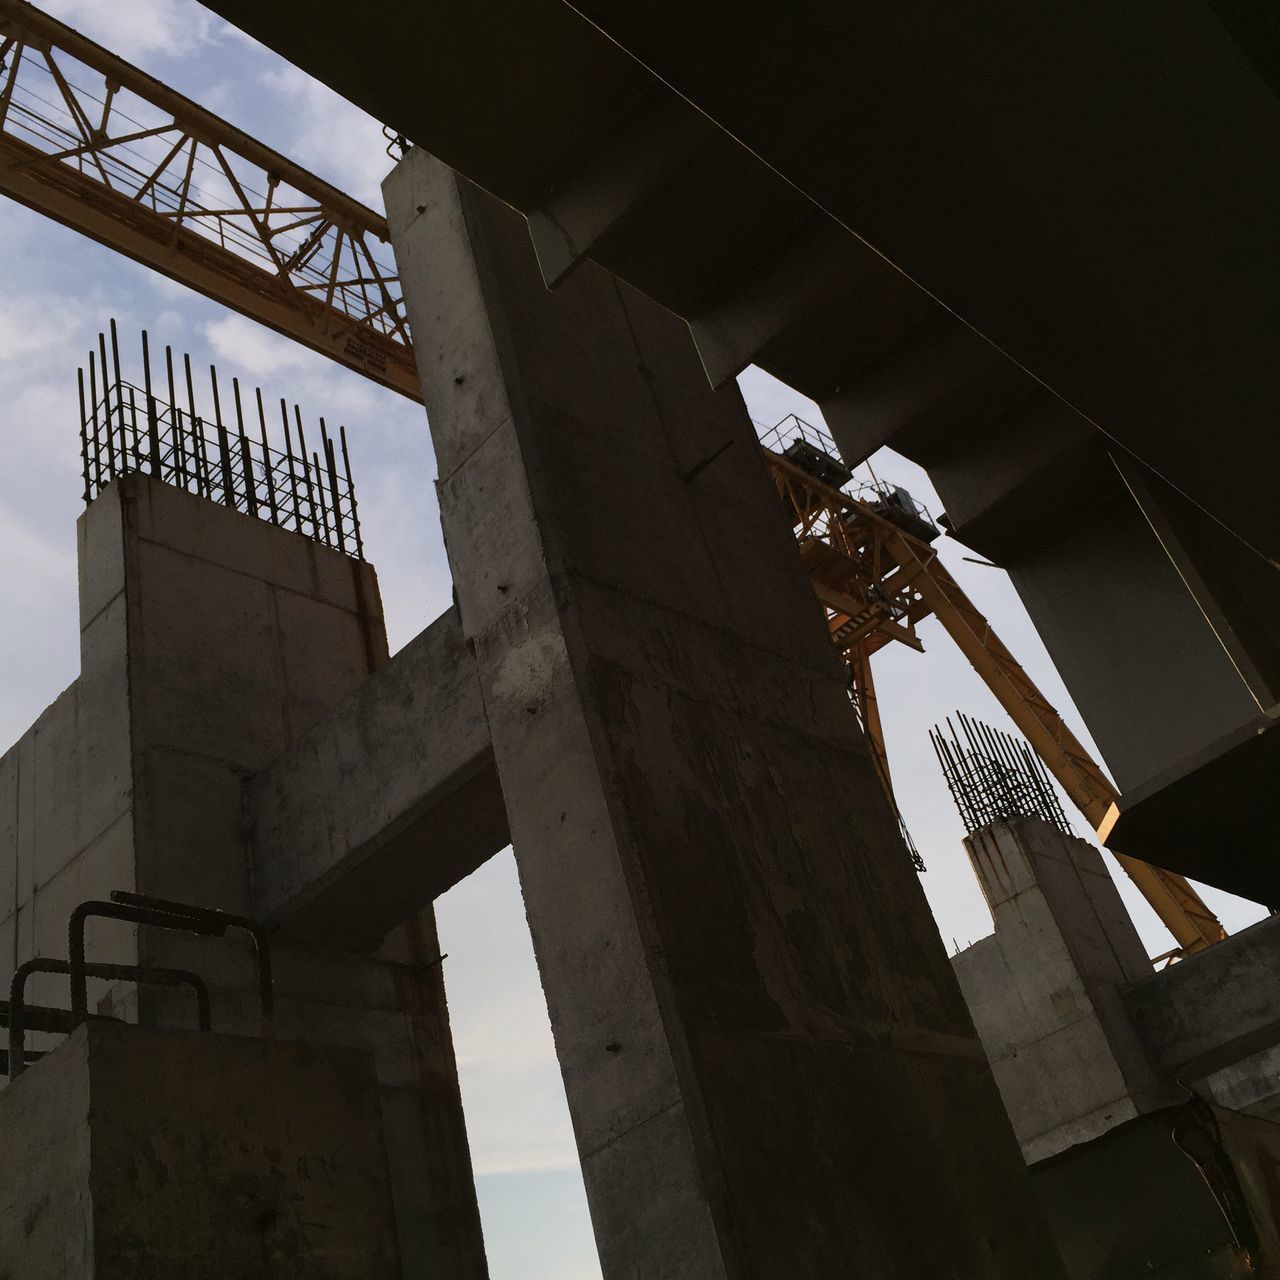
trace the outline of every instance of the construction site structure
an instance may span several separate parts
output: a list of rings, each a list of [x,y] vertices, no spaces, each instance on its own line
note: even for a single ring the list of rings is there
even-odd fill
[[[0,0],[0,191],[407,396],[422,398],[398,277],[377,248],[388,240],[385,219],[24,0]],[[852,676],[852,691],[884,788],[893,795],[870,667],[873,651],[894,640],[920,650],[914,624],[932,613],[941,623],[1096,831],[1110,821],[1117,791],[947,572],[930,543],[932,525],[903,490],[884,489],[869,502],[845,494],[838,482],[848,474],[834,448],[805,442],[789,456],[766,448],[766,460],[792,517],[806,565]],[[1195,951],[1225,936],[1222,927],[1185,878],[1125,855],[1116,856],[1184,952]]]
[[[935,616],[1072,801],[1095,830],[1106,820],[1116,801],[1116,789],[943,564],[932,541],[939,531],[903,489],[874,489],[863,497],[848,493],[830,481],[850,478],[828,436],[812,425],[793,418],[783,421],[766,438],[766,457],[778,491],[788,511],[816,592],[826,611],[832,640],[849,664],[853,691],[882,781],[890,787],[880,714],[871,677],[870,657],[891,642],[923,652],[916,628],[926,617]],[[1185,877],[1124,855],[1116,857],[1185,953],[1197,951],[1227,936],[1221,924]]]

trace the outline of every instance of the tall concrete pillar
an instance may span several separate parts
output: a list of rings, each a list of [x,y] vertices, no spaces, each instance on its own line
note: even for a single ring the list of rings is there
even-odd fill
[[[389,178],[384,191],[438,459],[440,504],[464,631],[473,648],[605,1275],[663,1280],[777,1280],[777,1276],[1054,1277],[1062,1272],[1028,1194],[1023,1164],[933,923],[860,739],[836,662],[736,390],[712,392],[684,324],[589,263],[551,294],[544,289],[523,219],[418,151]]]
[[[114,482],[95,499],[78,525],[83,671],[0,763],[0,884],[14,886],[13,910],[0,919],[0,980],[30,956],[66,957],[68,916],[77,903],[120,888],[251,915],[250,859],[244,829],[241,787],[371,673],[387,652],[374,569],[297,535],[136,474]],[[445,1275],[480,1280],[487,1275],[431,906],[406,903],[406,920],[371,954],[275,942],[276,1032],[280,1038],[370,1049],[374,1054],[405,1280]],[[209,940],[93,920],[89,937],[89,959],[189,967],[210,981],[214,1029],[255,1035],[260,1027],[252,951],[242,939]],[[95,984],[90,1005],[151,1026],[193,1026],[187,993]],[[31,998],[65,1006],[66,979],[40,979]]]

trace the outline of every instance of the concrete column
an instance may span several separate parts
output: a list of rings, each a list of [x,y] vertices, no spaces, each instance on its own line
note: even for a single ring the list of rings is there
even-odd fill
[[[1025,818],[995,824],[966,838],[965,847],[996,923],[994,934],[961,951],[952,961],[1027,1161],[1033,1163],[1095,1137],[1141,1113],[1180,1100],[1183,1091],[1156,1076],[1121,998],[1128,987],[1152,976],[1151,962],[1097,849],[1037,819]]]
[[[77,903],[122,888],[252,915],[251,861],[245,839],[243,787],[386,659],[386,642],[374,569],[308,540],[142,476],[129,476],[107,488],[87,510],[79,525],[82,667],[80,678],[0,762],[0,884],[15,884],[12,935],[0,920],[1,965],[36,955],[66,957],[66,918]],[[487,1274],[431,905],[410,899],[386,940],[359,949],[314,943],[273,946],[279,1037],[348,1046],[374,1053],[405,1280],[441,1275],[480,1280]],[[255,972],[249,947],[241,938],[213,941],[95,921],[89,936],[89,958],[195,969],[209,981],[215,1030],[254,1034],[259,1030]],[[154,1027],[191,1027],[195,1022],[187,993],[94,984],[97,1008]],[[33,999],[65,1004],[65,979],[33,984]]]
[[[1060,1265],[1032,1206],[1019,1153],[926,905],[874,776],[814,601],[765,473],[737,390],[711,391],[684,323],[586,263],[551,295],[544,289],[523,219],[417,151],[389,179],[384,190],[437,453],[441,510],[465,636],[473,648],[605,1275],[663,1280],[776,1280],[778,1276],[1057,1277]]]

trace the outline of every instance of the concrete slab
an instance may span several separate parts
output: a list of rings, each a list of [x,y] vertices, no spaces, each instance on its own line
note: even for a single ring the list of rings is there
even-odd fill
[[[412,907],[428,904],[509,843],[506,818],[472,656],[465,647],[455,610],[442,616],[245,787],[246,809],[252,853],[255,911],[276,923],[286,937],[322,939],[330,946],[375,947]]]

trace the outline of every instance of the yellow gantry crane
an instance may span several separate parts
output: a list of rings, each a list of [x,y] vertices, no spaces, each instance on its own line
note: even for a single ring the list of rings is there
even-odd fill
[[[832,640],[850,667],[852,694],[867,733],[881,781],[893,799],[870,663],[872,653],[894,642],[922,651],[915,626],[926,617],[934,616],[980,676],[1067,795],[1096,831],[1119,798],[1112,784],[946,569],[926,534],[931,525],[902,489],[875,492],[870,502],[850,495],[833,482],[848,476],[817,429],[796,421],[790,440],[777,427],[764,452],[778,492],[787,509],[818,598],[826,610]],[[1226,936],[1222,925],[1184,877],[1121,854],[1115,856],[1186,954],[1197,951]]]
[[[384,218],[24,0],[0,0],[0,192],[407,396],[422,397]],[[832,639],[850,667],[852,692],[886,794],[893,794],[869,660],[877,649],[894,641],[922,650],[914,628],[923,618],[934,615],[964,653],[1062,787],[1096,830],[1117,800],[1112,785],[941,564],[912,506],[896,490],[867,503],[842,491],[849,476],[830,449],[788,454],[766,447],[765,458],[788,511],[816,593],[827,612]],[[1116,856],[1186,953],[1225,937],[1221,925],[1184,878],[1124,856]]]

